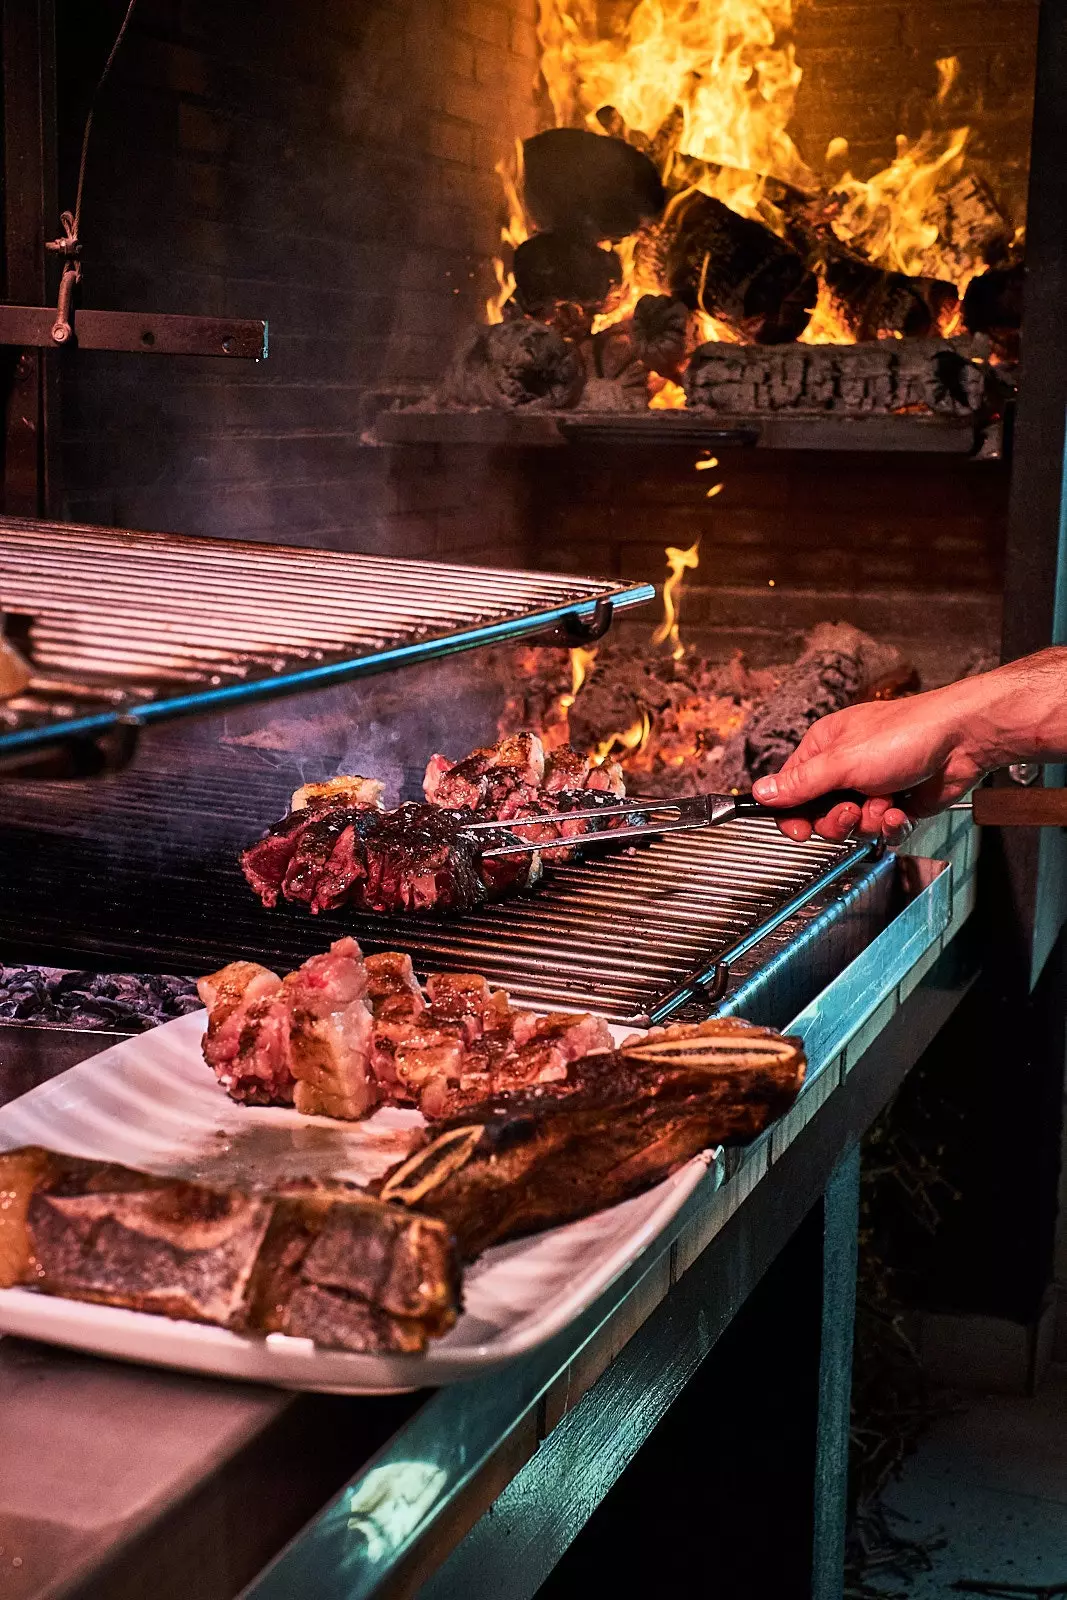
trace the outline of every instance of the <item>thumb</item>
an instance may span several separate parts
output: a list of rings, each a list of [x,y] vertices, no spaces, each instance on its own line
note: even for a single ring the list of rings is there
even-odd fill
[[[760,803],[782,808],[805,803],[842,786],[839,765],[828,755],[819,754],[797,764],[784,768],[776,775],[759,779],[753,786],[753,795]]]

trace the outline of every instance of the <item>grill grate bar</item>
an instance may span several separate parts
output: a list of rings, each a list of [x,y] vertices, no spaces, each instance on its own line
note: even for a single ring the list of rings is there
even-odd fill
[[[83,686],[88,706],[75,714],[56,692],[36,687],[0,729],[0,753],[75,735],[98,733],[121,719],[142,722],[252,698],[304,689],[545,630],[570,617],[589,618],[602,600],[621,608],[653,598],[652,585],[326,551],[0,518],[0,610],[28,619],[29,651],[40,677],[63,677]]]

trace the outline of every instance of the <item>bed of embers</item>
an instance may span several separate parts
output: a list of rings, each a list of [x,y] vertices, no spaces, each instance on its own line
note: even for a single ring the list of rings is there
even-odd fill
[[[722,662],[678,642],[677,627],[648,643],[608,640],[593,649],[519,646],[510,652],[507,691],[497,729],[506,738],[518,727],[535,731],[550,754],[558,745],[570,744],[596,762],[614,763],[631,794],[677,796],[704,792],[748,792],[756,778],[777,771],[816,719],[859,701],[911,693],[920,687],[917,673],[893,646],[882,643],[848,623],[824,623],[810,630],[793,660],[754,667],[739,650]]]
[[[338,1181],[235,1188],[174,1179],[27,1146],[0,1155],[0,1287],[14,1286],[258,1334],[285,1333],[338,1350],[418,1353],[453,1325],[462,1307],[462,1266],[496,1243],[575,1220],[650,1188],[698,1153],[728,1139],[750,1139],[791,1104],[804,1078],[800,1042],[731,1018],[669,1027],[615,1043],[604,1021],[592,1016],[543,1016],[517,1009],[476,974],[439,977],[420,987],[407,957],[395,952],[364,959],[355,941],[346,937],[283,979],[252,963],[236,962],[199,983],[209,1016],[203,1054],[225,1090],[238,1101],[358,1121],[384,1105],[420,1105],[425,1121],[407,1156],[366,1190]]]

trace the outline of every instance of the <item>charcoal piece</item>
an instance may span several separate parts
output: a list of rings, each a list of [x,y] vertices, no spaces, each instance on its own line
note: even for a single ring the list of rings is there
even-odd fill
[[[728,1138],[750,1139],[791,1104],[803,1080],[805,1061],[799,1042],[730,1018],[655,1033],[668,1048],[643,1056],[622,1050],[591,1055],[569,1064],[566,1078],[492,1096],[479,1106],[465,1107],[462,1118],[388,1175],[381,1188],[382,1198],[440,1219],[456,1237],[462,1255],[469,1260],[494,1243],[573,1220],[645,1190],[695,1154]]]
[[[1022,324],[1025,281],[1025,266],[1021,262],[1009,267],[993,268],[972,279],[964,295],[963,308],[963,324],[971,332],[989,334],[999,355],[1006,359],[1016,360],[1019,353],[1019,335]]]
[[[575,234],[591,241],[618,241],[636,232],[645,221],[660,216],[666,195],[657,169],[649,157],[621,139],[574,128],[557,128],[537,134],[524,142],[524,206],[536,229]]]
[[[863,669],[856,657],[840,651],[817,651],[807,654],[784,674],[778,688],[770,694],[745,728],[728,744],[723,761],[741,763],[749,783],[779,770],[815,720],[854,702],[863,687]]]
[[[580,396],[586,373],[580,355],[554,329],[541,322],[524,317],[474,329],[458,353],[437,395],[438,403],[466,407],[541,411],[573,408]]]
[[[953,284],[940,280],[887,271],[843,249],[830,248],[823,265],[823,276],[833,316],[856,342],[893,338],[923,337],[936,332],[959,302],[957,292]]]
[[[796,339],[809,322],[818,295],[817,279],[799,252],[760,223],[738,215],[720,201],[693,190],[672,201],[650,244],[671,294],[691,309],[703,309],[758,344],[788,343]]]
[[[29,966],[0,966],[0,1018],[37,1022],[62,1023],[86,1029],[112,1029],[137,1033],[199,1008],[194,979],[176,976],[96,973]]]
[[[535,234],[518,246],[514,254],[513,269],[516,285],[514,301],[525,314],[550,323],[557,306],[574,306],[587,313],[601,310],[621,283],[622,267],[617,253],[571,235],[544,232]]]
[[[632,320],[634,349],[639,360],[650,370],[677,382],[686,358],[689,323],[689,309],[682,300],[663,295],[644,295],[636,303]]]

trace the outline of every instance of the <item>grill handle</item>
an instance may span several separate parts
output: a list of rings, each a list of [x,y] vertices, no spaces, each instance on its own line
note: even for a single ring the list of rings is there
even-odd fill
[[[1067,826],[1067,788],[1027,788],[977,788],[972,797],[972,813],[974,823],[979,826],[1019,827],[1042,827]]]

